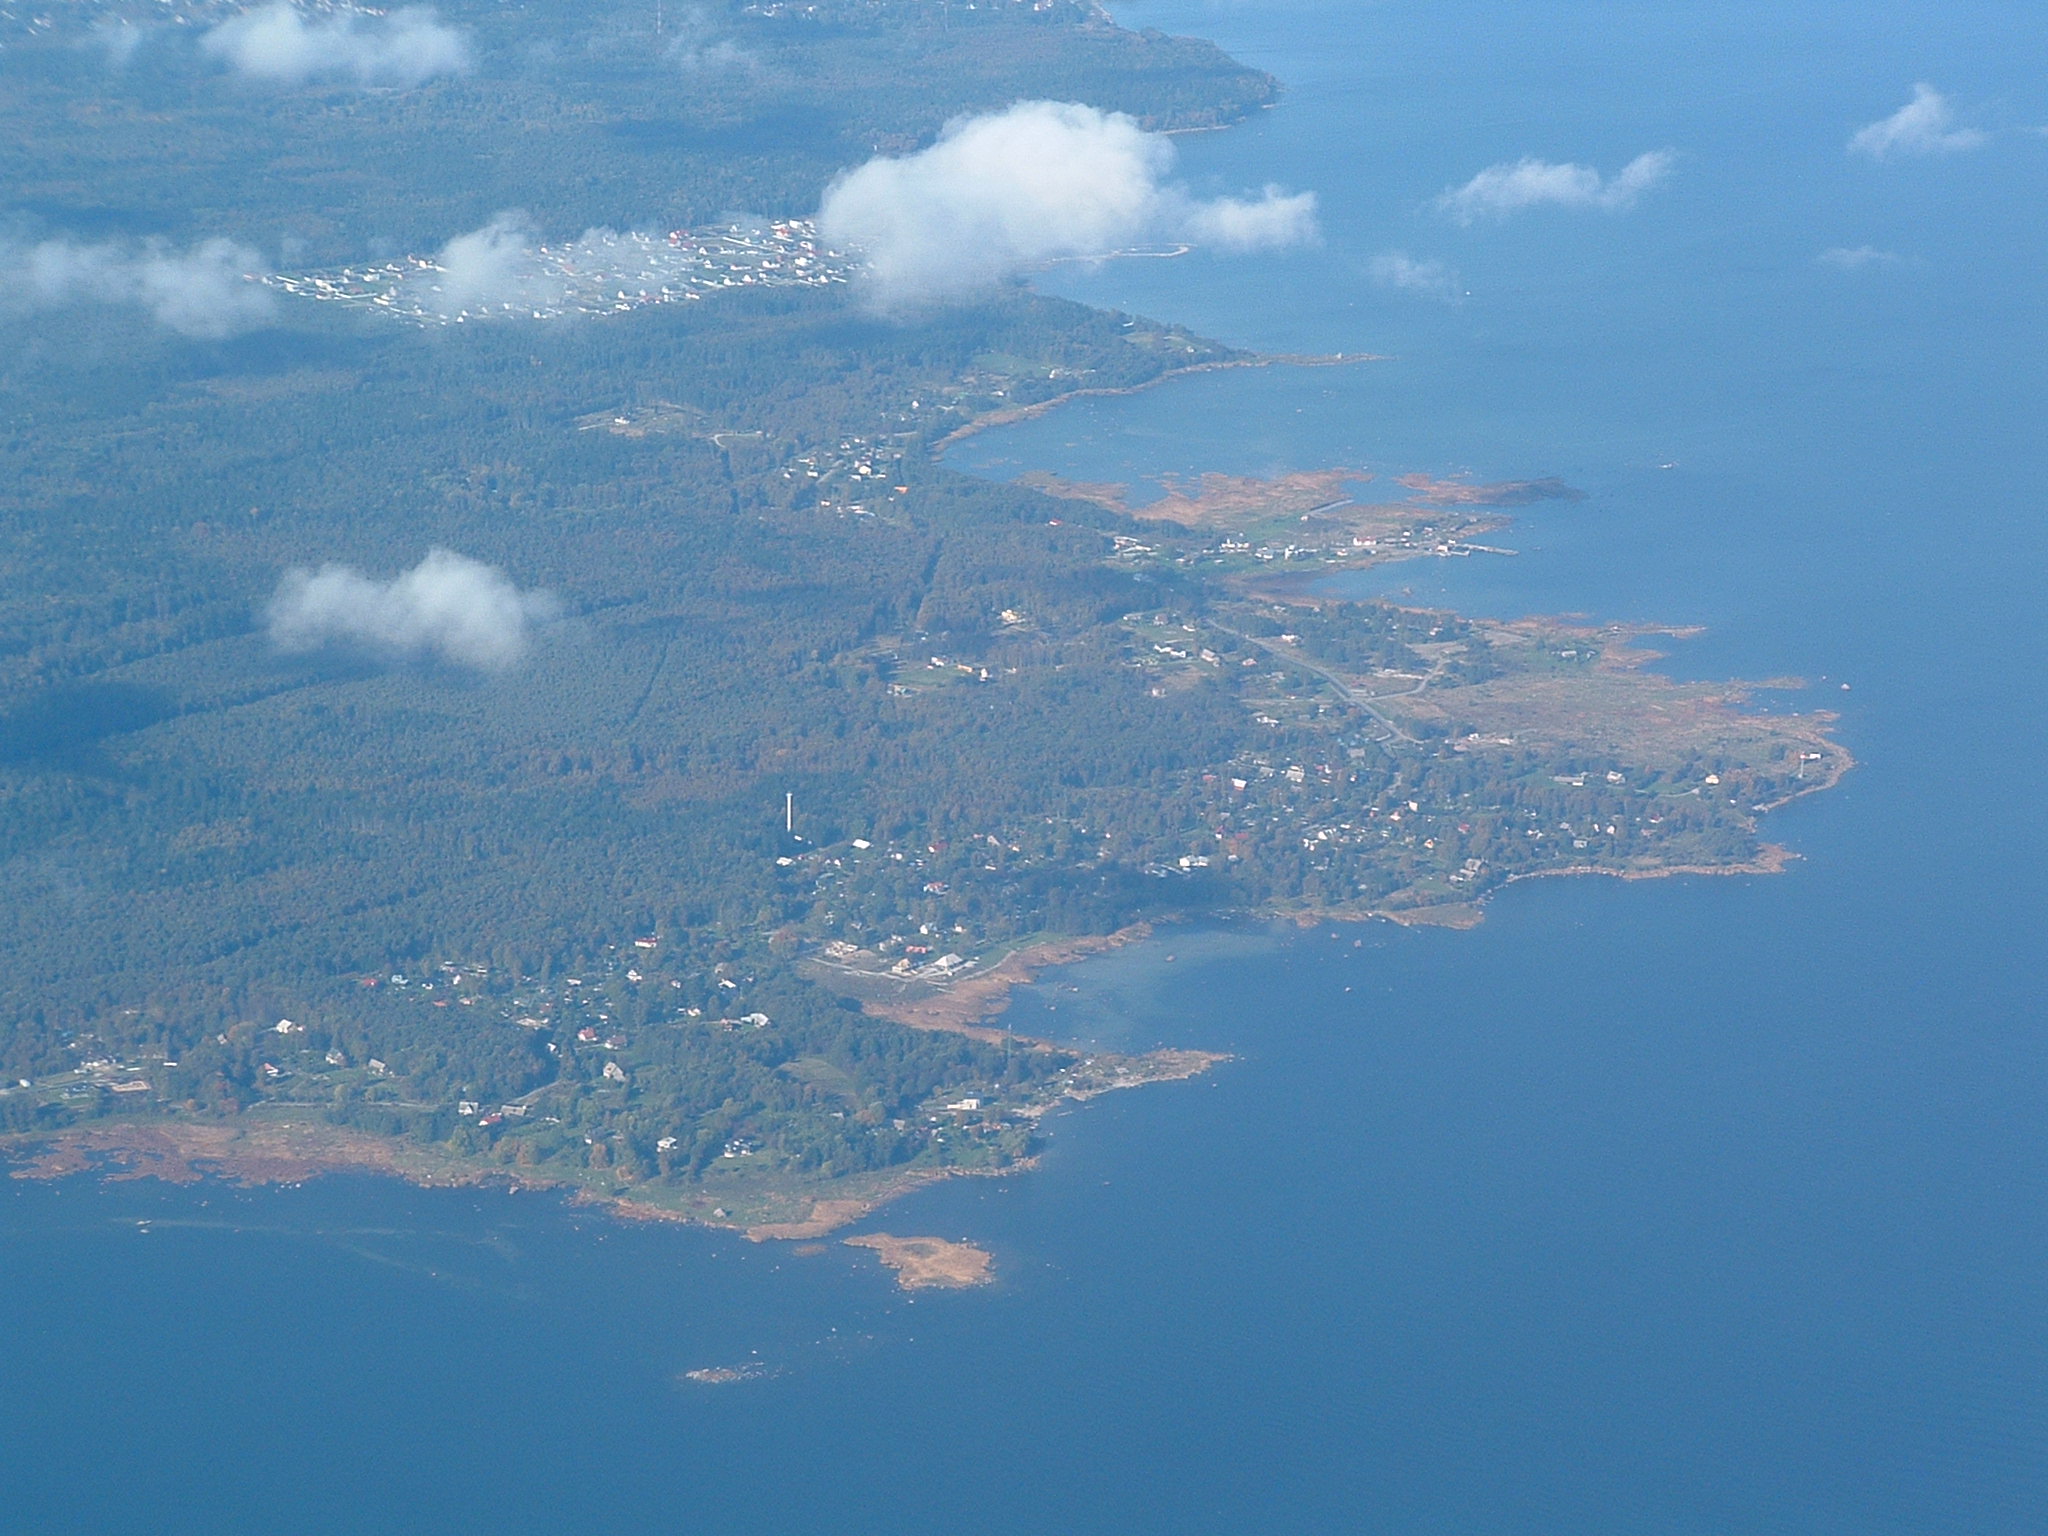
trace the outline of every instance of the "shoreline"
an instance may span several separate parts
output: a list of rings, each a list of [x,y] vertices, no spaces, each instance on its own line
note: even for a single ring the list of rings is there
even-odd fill
[[[1767,843],[1750,859],[1728,864],[1680,864],[1631,868],[1581,863],[1549,869],[1518,872],[1504,877],[1499,886],[1466,901],[1428,903],[1411,907],[1327,907],[1244,914],[1248,920],[1285,920],[1303,928],[1323,923],[1388,921],[1407,928],[1435,927],[1467,932],[1483,924],[1490,901],[1508,888],[1522,882],[1560,878],[1604,877],[1632,883],[1689,876],[1712,877],[1780,875],[1805,857],[1783,844]]]
[[[185,1187],[216,1179],[246,1188],[297,1184],[328,1175],[353,1174],[391,1178],[418,1188],[495,1188],[562,1195],[565,1205],[594,1210],[618,1220],[693,1226],[745,1235],[752,1241],[822,1237],[922,1188],[955,1176],[998,1177],[1038,1166],[1034,1157],[1002,1169],[934,1168],[907,1170],[856,1196],[811,1200],[809,1217],[794,1221],[749,1224],[639,1198],[629,1189],[610,1194],[568,1177],[539,1177],[514,1167],[472,1165],[436,1156],[415,1144],[312,1122],[279,1119],[253,1125],[224,1121],[102,1121],[46,1134],[25,1133],[0,1137],[0,1157],[13,1162],[9,1178],[45,1183],[89,1173],[109,1182],[156,1181]]]
[[[1090,387],[1070,391],[1030,405],[1008,407],[979,416],[947,433],[929,446],[929,453],[935,460],[957,443],[981,432],[1040,417],[1063,405],[1079,399],[1129,396],[1148,391],[1183,377],[1228,370],[1282,366],[1307,367],[1332,367],[1391,360],[1386,354],[1362,353],[1354,354],[1262,354],[1243,358],[1210,361],[1168,369],[1151,379],[1134,385]]]
[[[994,1283],[992,1254],[972,1244],[933,1237],[900,1237],[882,1232],[843,1238],[842,1245],[872,1251],[883,1266],[894,1272],[897,1288],[907,1291],[926,1289],[970,1289]]]
[[[101,1121],[45,1134],[29,1132],[0,1136],[0,1157],[15,1180],[48,1182],[87,1173],[115,1183],[149,1178],[183,1187],[216,1178],[246,1187],[293,1184],[332,1174],[363,1174],[397,1179],[418,1188],[482,1188],[561,1194],[568,1205],[594,1210],[620,1221],[675,1224],[737,1233],[751,1242],[812,1241],[829,1236],[922,1189],[956,1178],[1002,1178],[1036,1171],[1042,1159],[1036,1154],[1000,1168],[924,1167],[883,1176],[866,1189],[836,1195],[802,1192],[789,1218],[762,1220],[728,1217],[712,1193],[697,1197],[710,1211],[660,1203],[625,1189],[603,1191],[574,1178],[537,1176],[513,1166],[469,1164],[408,1142],[317,1122],[281,1119]],[[1013,951],[989,969],[942,993],[875,1013],[906,1026],[1057,1049],[1054,1043],[1016,1034],[989,1023],[1007,1009],[1012,991],[1049,969],[1070,965],[1155,936],[1155,925],[1143,922],[1107,935],[1042,940]],[[1633,869],[1587,864],[1516,873],[1474,900],[1397,909],[1355,908],[1244,912],[1251,921],[1290,921],[1298,926],[1382,919],[1408,927],[1477,928],[1492,897],[1524,880],[1593,876],[1636,881],[1692,876],[1778,875],[1803,856],[1783,844],[1766,842],[1753,858],[1729,864],[1687,864]],[[1084,1103],[1114,1091],[1194,1078],[1231,1059],[1226,1053],[1165,1047],[1125,1059],[1140,1071],[1120,1068],[1105,1080],[1074,1085],[1019,1112],[1035,1123],[1065,1102]],[[1837,785],[1855,762],[1844,750],[1833,774],[1776,805]]]
[[[1043,970],[1074,963],[1152,937],[1155,925],[1142,921],[1107,934],[1042,939],[1013,950],[986,969],[960,977],[932,995],[913,999],[863,1000],[867,1012],[909,1028],[959,1034],[988,1043],[1052,1044],[1006,1030],[990,1023],[1007,1008],[1012,989],[1030,983]]]
[[[97,1121],[52,1132],[0,1134],[0,1156],[13,1179],[49,1181],[89,1173],[113,1182],[150,1178],[183,1186],[219,1178],[245,1187],[298,1183],[332,1173],[392,1177],[419,1188],[501,1187],[511,1192],[561,1193],[566,1203],[625,1221],[674,1223],[737,1233],[752,1241],[811,1241],[828,1236],[916,1192],[949,1179],[1007,1177],[1040,1167],[1037,1154],[999,1168],[923,1167],[881,1174],[836,1194],[828,1190],[763,1188],[754,1215],[727,1214],[719,1200],[742,1201],[706,1190],[677,1205],[647,1198],[634,1186],[603,1189],[575,1177],[542,1175],[511,1165],[478,1165],[412,1142],[318,1122],[260,1115],[227,1120],[169,1118]],[[1074,1049],[996,1025],[1016,990],[1043,974],[1156,936],[1155,923],[1143,921],[1108,934],[1041,938],[927,996],[865,1004],[873,1015],[908,1027],[1044,1049]],[[1494,896],[1521,881],[1592,875],[1632,882],[1690,876],[1781,875],[1803,856],[1782,843],[1766,842],[1747,860],[1629,868],[1587,863],[1514,873],[1468,902],[1436,902],[1404,908],[1360,907],[1245,910],[1236,915],[1250,921],[1288,921],[1298,926],[1383,919],[1408,927],[1477,928]],[[1065,1084],[1057,1094],[1017,1109],[1034,1124],[1065,1102],[1083,1103],[1113,1091],[1193,1078],[1231,1059],[1228,1054],[1164,1047],[1138,1055],[1109,1057],[1106,1073]],[[1824,735],[1830,754],[1826,772],[1792,794],[1755,809],[1761,814],[1838,785],[1858,763],[1848,750]]]
[[[1686,864],[1633,869],[1589,864],[1566,866],[1553,870],[1527,871],[1505,877],[1499,890],[1524,881],[1569,876],[1601,876],[1630,882],[1687,876],[1711,876],[1780,875],[1803,857],[1783,844],[1766,843],[1752,859],[1730,864]]]
[[[86,1174],[114,1183],[149,1179],[184,1187],[215,1179],[245,1187],[297,1184],[328,1175],[355,1174],[393,1178],[418,1188],[482,1188],[560,1194],[565,1204],[597,1211],[616,1220],[691,1226],[740,1234],[752,1242],[813,1240],[830,1235],[921,1189],[955,1178],[1003,1178],[1037,1169],[1038,1154],[998,1167],[927,1166],[880,1174],[839,1194],[765,1188],[759,1192],[763,1205],[788,1209],[786,1218],[728,1216],[721,1199],[740,1204],[733,1196],[707,1192],[693,1196],[694,1206],[665,1204],[638,1194],[634,1185],[608,1191],[572,1177],[547,1177],[514,1166],[474,1164],[404,1140],[306,1120],[263,1116],[253,1120],[107,1120],[49,1132],[0,1135],[0,1157],[11,1179],[46,1183]],[[1192,1078],[1231,1058],[1220,1053],[1167,1049],[1136,1056],[1111,1058],[1118,1064],[1108,1075],[1069,1085],[1055,1096],[1018,1109],[1020,1117],[1036,1123],[1064,1102],[1082,1103],[1115,1091]],[[1038,964],[1073,963],[1106,945],[1037,945]],[[1059,963],[1043,958],[1045,950],[1065,955]]]
[[[437,1146],[325,1124],[310,1105],[303,1121],[259,1112],[226,1119],[167,1118],[92,1121],[53,1132],[0,1134],[0,1160],[14,1179],[53,1181],[85,1174],[112,1182],[150,1178],[183,1186],[216,1179],[248,1186],[290,1184],[326,1175],[373,1174],[424,1189],[487,1187],[560,1195],[564,1204],[624,1221],[678,1224],[734,1233],[753,1243],[812,1241],[830,1236],[917,1192],[952,1179],[1005,1177],[1037,1171],[1042,1156],[1023,1156],[1001,1168],[933,1166],[878,1170],[814,1188],[795,1178],[778,1189],[766,1173],[761,1188],[622,1183],[600,1170],[559,1173],[463,1158]],[[920,995],[865,1000],[866,1012],[904,1027],[1029,1048],[1082,1051],[1008,1030],[1000,1024],[1016,993],[1048,972],[1154,937],[1154,924],[1140,922],[1106,934],[1039,939]],[[1629,868],[1588,863],[1512,873],[1468,901],[1440,900],[1393,911],[1371,908],[1245,911],[1248,918],[1310,924],[1382,918],[1409,927],[1475,928],[1495,895],[1520,881],[1595,874],[1624,881],[1783,874],[1802,856],[1783,844],[1761,840],[1754,854],[1739,861]],[[1391,360],[1382,353],[1254,354],[1174,366],[1133,385],[1084,387],[973,417],[926,444],[932,462],[975,435],[1045,417],[1080,400],[1135,396],[1193,375],[1278,367],[1325,368]],[[1232,1058],[1212,1052],[1167,1048],[1130,1057],[1110,1056],[1094,1076],[1060,1074],[1055,1092],[1004,1110],[1035,1127],[1067,1101],[1082,1103],[1127,1088],[1191,1079]],[[933,1238],[871,1234],[842,1241],[872,1251],[902,1287],[966,1288],[991,1283],[987,1254]],[[1814,781],[1753,810],[1760,815],[1839,784],[1857,762],[1820,729],[1813,739],[1827,744],[1829,759]],[[1284,573],[1243,581],[1244,593],[1290,603],[1318,599],[1279,586],[1323,581],[1337,572],[1326,570],[1291,578]],[[1221,132],[1246,120],[1163,130],[1180,134]],[[1428,550],[1373,556],[1366,565],[1420,559]],[[742,1379],[737,1373],[715,1370],[689,1376],[711,1382]]]

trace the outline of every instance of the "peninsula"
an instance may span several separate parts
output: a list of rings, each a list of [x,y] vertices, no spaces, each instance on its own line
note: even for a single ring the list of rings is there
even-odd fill
[[[811,1241],[930,1180],[1031,1167],[1055,1107],[1212,1069],[1203,1052],[1093,1053],[1002,1028],[1004,999],[1035,970],[1197,915],[1468,922],[1491,892],[1534,875],[1775,869],[1768,812],[1848,769],[1825,710],[1758,710],[1753,685],[1677,683],[1649,668],[1651,629],[1490,621],[1341,596],[1337,578],[1387,561],[1498,556],[1514,511],[1575,496],[1539,464],[1485,485],[1425,465],[1310,467],[1272,479],[1203,474],[1148,494],[1033,475],[1003,484],[948,468],[946,444],[1019,416],[1219,368],[1363,361],[1263,358],[1163,321],[1093,310],[999,282],[955,304],[884,318],[862,304],[858,268],[819,235],[821,199],[846,168],[929,144],[951,119],[1077,91],[1149,130],[1216,127],[1272,101],[1276,83],[1202,43],[1127,29],[1080,0],[947,7],[919,0],[707,5],[697,20],[757,65],[678,78],[640,10],[458,0],[442,9],[496,65],[406,91],[236,82],[170,48],[84,82],[90,18],[0,21],[0,181],[63,243],[115,217],[160,241],[234,236],[292,269],[226,291],[262,324],[230,337],[87,303],[15,315],[0,389],[0,894],[0,1141],[22,1174],[296,1179],[329,1167],[570,1191],[624,1214]],[[458,304],[468,256],[519,248],[518,207],[536,223],[533,286]],[[909,1284],[986,1275],[936,1239],[861,1238]],[[206,24],[205,7],[107,0],[106,15]],[[166,170],[156,147],[190,139],[218,152]]]

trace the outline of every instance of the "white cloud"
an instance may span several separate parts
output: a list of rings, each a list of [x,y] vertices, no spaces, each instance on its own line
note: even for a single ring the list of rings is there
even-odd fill
[[[1189,200],[1168,193],[1165,204],[1179,210],[1179,218],[1170,221],[1174,233],[1202,245],[1237,253],[1282,249],[1312,243],[1318,236],[1315,193],[1286,194],[1278,185],[1268,184],[1257,201],[1225,197],[1206,200]]]
[[[753,56],[729,39],[720,39],[699,45],[682,38],[668,49],[668,55],[686,74],[714,73],[751,66],[754,62]]]
[[[1676,160],[1672,151],[1656,150],[1637,156],[1611,178],[1605,178],[1593,167],[1571,163],[1550,163],[1531,157],[1487,167],[1462,186],[1448,189],[1436,199],[1437,207],[1466,226],[1487,218],[1504,218],[1527,209],[1543,206],[1614,211],[1630,207],[1642,193],[1666,180]]]
[[[1888,267],[1902,265],[1906,259],[1897,253],[1865,245],[1853,248],[1835,247],[1824,250],[1816,257],[1817,263],[1841,270],[1858,270],[1871,267]]]
[[[149,28],[122,19],[103,19],[94,23],[88,35],[88,44],[103,51],[110,67],[117,72],[126,69],[148,34]]]
[[[426,307],[446,317],[495,311],[529,313],[560,301],[564,289],[561,280],[542,271],[535,257],[536,234],[526,214],[510,209],[495,215],[485,226],[450,240],[438,255],[434,268],[410,279]]]
[[[1950,101],[1926,82],[1914,85],[1912,100],[1892,115],[1859,129],[1848,141],[1848,150],[1880,161],[1895,155],[1930,155],[1951,153],[1978,147],[1987,141],[1987,135],[1978,130],[1955,127]]]
[[[501,570],[447,550],[434,549],[413,569],[387,581],[378,581],[346,566],[329,564],[316,573],[298,568],[287,572],[267,608],[268,633],[280,650],[306,652],[337,644],[365,648],[389,657],[430,657],[481,670],[499,671],[521,660],[528,648],[531,627],[555,615],[559,607],[549,594],[522,592]]]
[[[253,280],[266,266],[256,252],[224,239],[209,239],[180,252],[164,242],[79,244],[68,240],[50,240],[31,245],[0,243],[0,310],[18,313],[92,304],[137,307],[147,310],[159,323],[188,336],[217,339],[264,325],[273,313],[272,295]]]
[[[665,55],[687,74],[714,73],[753,66],[754,57],[730,39],[719,36],[715,22],[701,6],[691,6],[682,10],[674,20],[674,34]]]
[[[437,75],[465,73],[472,63],[466,33],[440,23],[431,8],[407,7],[385,15],[331,14],[311,19],[288,0],[275,0],[270,4],[249,10],[211,29],[202,40],[203,51],[223,60],[244,77],[283,83],[299,83],[315,79],[342,79],[361,85],[416,85]]]
[[[1146,132],[1130,117],[1071,103],[1035,101],[949,123],[933,146],[904,158],[877,158],[839,177],[827,190],[818,218],[826,240],[861,253],[868,263],[868,296],[880,308],[892,310],[965,297],[1048,260],[1104,255],[1147,239],[1185,240],[1234,252],[1271,249],[1315,238],[1315,195],[1287,195],[1269,186],[1258,199],[1199,199],[1167,181],[1177,154],[1169,138]]]
[[[1463,291],[1456,272],[1439,259],[1417,260],[1402,252],[1390,252],[1375,258],[1367,269],[1372,280],[1380,285],[1453,304],[1462,301]]]

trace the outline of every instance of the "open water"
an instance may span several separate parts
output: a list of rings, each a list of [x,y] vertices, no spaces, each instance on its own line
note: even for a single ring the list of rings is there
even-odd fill
[[[2048,444],[2042,430],[2048,259],[2048,21],[2020,4],[1150,3],[1124,19],[1209,35],[1290,83],[1285,103],[1240,130],[1181,139],[1184,175],[1204,190],[1279,181],[1323,194],[1326,244],[1288,259],[1146,261],[1059,272],[1048,284],[1264,348],[1393,354],[1354,370],[1220,374],[1064,412],[962,445],[955,461],[998,475],[1037,465],[1091,478],[1329,466],[1571,480],[1589,499],[1532,508],[1503,540],[1521,555],[1400,567],[1379,586],[1484,612],[1570,611],[1707,624],[1668,664],[1692,675],[1808,675],[1863,764],[1845,785],[1774,818],[1805,860],[1784,878],[1519,885],[1476,932],[1179,932],[1046,980],[1018,1005],[1021,1027],[1236,1051],[1226,1070],[1065,1114],[1042,1172],[928,1191],[869,1225],[973,1239],[997,1254],[996,1289],[906,1301],[862,1253],[770,1251],[711,1234],[614,1227],[541,1198],[341,1180],[267,1192],[72,1183],[0,1189],[0,1525],[25,1532],[993,1532],[1987,1536],[2048,1530],[2048,1020],[2042,978]],[[1671,179],[1626,210],[1540,210],[1467,230],[1430,207],[1439,190],[1523,153],[1612,169],[1661,147],[1678,153]],[[1873,164],[1843,146],[1925,79],[1949,94],[1976,147]],[[1454,301],[1374,279],[1393,252],[1455,271]],[[760,1361],[762,1379],[716,1389],[677,1383],[679,1371]],[[1885,251],[1845,268],[1822,251]]]

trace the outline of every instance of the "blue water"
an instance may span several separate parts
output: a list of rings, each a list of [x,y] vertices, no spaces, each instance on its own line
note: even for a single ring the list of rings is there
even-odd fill
[[[1326,466],[1568,478],[1589,498],[1531,508],[1503,540],[1521,555],[1397,567],[1378,587],[1494,613],[1567,610],[1708,625],[1668,665],[1696,675],[1808,675],[1863,764],[1845,785],[1774,818],[1805,861],[1779,879],[1519,885],[1476,932],[1178,932],[1047,980],[1018,1004],[1019,1025],[1132,1045],[1169,1041],[1236,1051],[1225,1071],[1067,1113],[1039,1173],[928,1191],[869,1224],[983,1242],[1003,1277],[994,1291],[907,1301],[856,1252],[801,1257],[710,1234],[614,1227],[541,1198],[339,1181],[268,1192],[71,1183],[0,1190],[0,1525],[30,1532],[899,1532],[935,1526],[1036,1533],[2026,1534],[2048,1529],[2048,1029],[2042,979],[2048,445],[2041,432],[2048,283],[2048,23],[2021,6],[1162,3],[1123,6],[1125,20],[1208,34],[1290,83],[1284,105],[1242,129],[1180,140],[1184,175],[1204,190],[1280,181],[1324,195],[1325,244],[1287,259],[1118,263],[1047,283],[1263,348],[1391,354],[1351,370],[1217,374],[970,439],[955,462],[1001,475],[1035,464],[1093,478]],[[1541,211],[1466,231],[1429,209],[1439,190],[1523,152],[1601,167],[1669,146],[1675,174],[1625,213]],[[1843,153],[1850,132],[1899,106],[1925,78],[1992,138],[1974,152],[1875,167]],[[1458,304],[1377,286],[1371,263],[1393,250],[1457,269]],[[678,1386],[678,1371],[758,1359],[778,1374],[734,1388]],[[1901,260],[1836,271],[1818,253],[1868,244]]]

